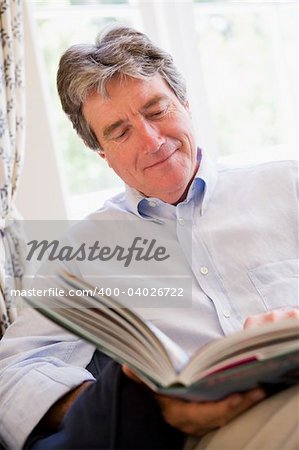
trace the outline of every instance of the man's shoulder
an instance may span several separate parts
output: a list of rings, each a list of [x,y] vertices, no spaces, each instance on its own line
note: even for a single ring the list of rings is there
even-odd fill
[[[71,239],[74,240],[78,239],[82,241],[83,238],[88,240],[92,237],[98,239],[100,235],[103,239],[103,236],[114,234],[118,235],[124,227],[126,227],[128,222],[139,221],[139,217],[131,210],[128,204],[125,192],[121,192],[105,201],[105,202],[100,208],[73,224],[65,235],[67,240]]]
[[[250,199],[255,202],[260,201],[268,202],[270,198],[273,203],[274,198],[276,202],[282,201],[291,204],[291,199],[296,200],[298,197],[298,162],[294,160],[280,160],[278,161],[271,161],[253,164],[226,166],[220,167],[218,176],[217,191],[221,198],[226,195],[232,195],[237,199],[250,201]]]
[[[114,218],[120,216],[126,216],[129,212],[127,207],[126,200],[125,192],[122,191],[106,200],[101,207],[86,216],[83,220],[96,220],[109,219]]]
[[[273,172],[289,170],[298,170],[298,160],[289,160],[291,159],[283,160],[285,159],[277,160],[271,160],[259,162],[253,162],[249,163],[247,162],[241,163],[243,162],[237,162],[233,163],[228,160],[222,159],[218,167],[220,173],[223,172],[244,172],[248,171],[253,172],[258,172],[256,173],[268,171]]]
[[[248,181],[250,176],[250,180],[257,179],[263,179],[263,180],[276,178],[278,180],[282,178],[292,179],[298,177],[298,160],[276,160],[274,161],[269,161],[257,163],[243,164],[224,164],[222,163],[219,167],[219,175],[224,177],[228,176],[234,178],[243,178]]]

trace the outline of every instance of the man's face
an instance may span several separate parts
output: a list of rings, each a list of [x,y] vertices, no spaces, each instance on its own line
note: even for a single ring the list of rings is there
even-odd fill
[[[122,179],[125,183],[141,192],[148,197],[155,197],[172,204],[184,199],[189,185],[197,169],[196,150],[190,114],[187,103],[183,106],[169,87],[159,74],[147,80],[141,80],[128,77],[111,79],[107,87],[108,98],[103,98],[97,92],[89,95],[83,107],[83,113],[89,125],[95,134],[104,152],[102,156],[106,159],[109,165]]]

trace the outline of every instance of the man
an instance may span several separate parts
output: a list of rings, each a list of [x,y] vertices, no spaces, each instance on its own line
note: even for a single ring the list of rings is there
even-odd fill
[[[133,232],[143,229],[148,221],[176,250],[178,257],[174,266],[162,265],[170,274],[187,273],[192,279],[192,307],[147,311],[163,330],[191,351],[210,340],[240,330],[245,322],[248,326],[296,315],[298,300],[297,282],[298,236],[296,166],[291,162],[264,164],[260,166],[217,171],[205,154],[196,148],[185,86],[169,55],[151,43],[144,34],[120,26],[104,32],[99,38],[95,46],[83,45],[71,47],[62,57],[58,73],[58,88],[63,108],[87,146],[95,150],[126,183],[126,192],[113,199],[74,231],[70,241],[80,238],[88,240],[91,235],[120,234],[124,221],[129,220]],[[279,422],[287,421],[283,428],[289,433],[296,415],[294,389],[265,400],[249,411],[251,407],[265,398],[265,392],[260,389],[241,394],[235,394],[219,402],[189,403],[159,396],[154,397],[138,383],[129,379],[115,363],[107,363],[102,355],[94,354],[94,348],[55,326],[31,310],[27,308],[8,331],[0,346],[1,356],[1,433],[3,441],[9,448],[21,448],[31,432],[26,448],[182,448],[186,434],[199,437],[202,448],[261,448],[265,432],[269,438],[269,429],[260,423],[272,417],[272,409],[280,411]],[[296,449],[294,432],[287,437],[279,429],[284,448]],[[276,425],[270,420],[271,440],[268,448],[282,448],[275,433]],[[84,265],[73,261],[67,264],[67,269],[80,276],[84,275]],[[88,271],[94,270],[101,280],[107,266],[103,263],[88,265]],[[127,272],[117,268],[118,282],[123,287]],[[127,368],[123,369],[134,380],[134,374]],[[221,435],[221,445],[216,436]],[[92,372],[98,380],[95,384]]]

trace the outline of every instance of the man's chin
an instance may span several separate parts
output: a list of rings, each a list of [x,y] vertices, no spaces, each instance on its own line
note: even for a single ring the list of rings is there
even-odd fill
[[[145,197],[157,198],[167,203],[172,204],[176,204],[184,200],[187,194],[189,183],[184,182],[180,187],[179,180],[173,180],[172,183],[168,183],[164,185],[159,179],[150,194],[143,194],[147,196]],[[164,174],[164,179],[169,177],[165,174]]]

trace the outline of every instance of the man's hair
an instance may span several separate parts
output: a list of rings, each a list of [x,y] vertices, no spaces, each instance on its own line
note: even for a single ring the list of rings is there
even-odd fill
[[[118,25],[105,29],[97,38],[95,45],[81,44],[72,46],[61,56],[57,77],[57,87],[63,109],[70,119],[74,128],[87,146],[95,150],[100,150],[100,145],[95,135],[89,126],[83,115],[82,108],[84,101],[91,92],[98,92],[102,97],[107,98],[107,92],[106,88],[107,82],[116,76],[122,77],[127,76],[139,79],[146,79],[158,74],[166,81],[181,103],[186,103],[186,86],[184,80],[174,64],[172,58],[169,54],[152,43],[146,35],[126,26]]]

